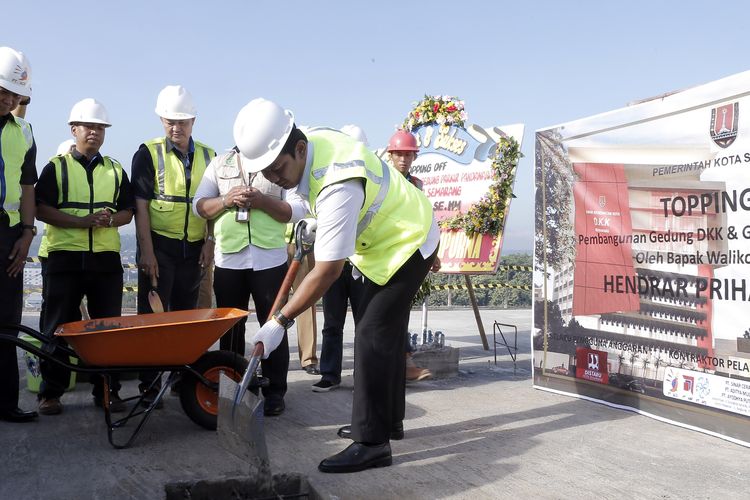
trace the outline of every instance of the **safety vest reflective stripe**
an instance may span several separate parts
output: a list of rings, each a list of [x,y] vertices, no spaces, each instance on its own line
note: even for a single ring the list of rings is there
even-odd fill
[[[388,192],[390,185],[390,171],[383,162],[383,174],[382,178],[367,168],[366,173],[369,180],[379,185],[379,190],[372,203],[368,208],[363,216],[358,222],[356,233],[357,237],[369,226],[375,213],[381,206]],[[326,176],[329,170],[342,170],[348,168],[356,167],[365,168],[366,166],[365,162],[361,160],[354,160],[346,163],[335,163],[321,168],[312,172],[313,177],[319,180]],[[319,126],[315,131],[327,130]]]
[[[33,144],[34,140],[33,135],[30,124],[23,120],[16,118],[16,123],[21,126],[21,131],[23,135],[27,145],[27,149],[30,149]]]
[[[156,175],[157,179],[157,188],[156,199],[166,201],[188,203],[192,203],[193,197],[170,195],[165,195],[165,163],[164,154],[165,143],[156,143],[155,147],[157,155],[157,171]],[[209,164],[211,160],[210,151],[206,148],[200,148],[203,152],[205,165]],[[186,171],[190,170],[188,167]]]

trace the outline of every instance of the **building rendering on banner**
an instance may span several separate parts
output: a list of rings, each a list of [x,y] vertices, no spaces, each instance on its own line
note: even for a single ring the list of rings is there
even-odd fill
[[[637,411],[703,429],[746,444],[750,443],[750,264],[750,124],[742,120],[743,110],[750,110],[750,71],[685,91],[536,132],[537,242],[535,261],[537,276],[547,277],[534,308],[544,308],[544,314],[536,314],[534,345],[535,386],[577,393],[619,405],[634,406]]]

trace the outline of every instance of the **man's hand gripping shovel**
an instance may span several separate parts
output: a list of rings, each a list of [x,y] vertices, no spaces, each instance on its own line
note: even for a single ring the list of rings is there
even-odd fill
[[[263,430],[263,401],[258,392],[266,380],[258,377],[257,370],[264,353],[264,344],[258,341],[249,360],[248,368],[239,384],[222,374],[220,377],[218,430],[221,443],[227,450],[264,470],[268,468],[268,459]],[[297,274],[303,258],[313,250],[316,229],[317,225],[315,219],[302,219],[295,228],[295,251],[293,259],[271,309],[271,315],[282,307],[286,302],[294,280]]]

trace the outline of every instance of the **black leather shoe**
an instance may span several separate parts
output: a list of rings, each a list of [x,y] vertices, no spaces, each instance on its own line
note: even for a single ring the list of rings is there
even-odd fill
[[[399,422],[393,425],[390,435],[390,440],[402,440],[404,436],[403,422]],[[351,434],[351,426],[347,425],[340,428],[337,432],[338,436],[345,439],[352,439]]]
[[[283,413],[285,409],[285,404],[283,399],[273,400],[266,399],[264,403],[264,416],[277,416]]]
[[[357,472],[370,468],[391,466],[392,462],[391,448],[388,442],[377,445],[366,445],[358,442],[354,442],[345,449],[337,454],[323,460],[318,467],[319,471],[326,473],[342,473]]]
[[[17,407],[13,409],[0,410],[0,420],[9,421],[7,422],[23,423],[32,421],[38,418],[38,413],[35,411],[24,411]]]

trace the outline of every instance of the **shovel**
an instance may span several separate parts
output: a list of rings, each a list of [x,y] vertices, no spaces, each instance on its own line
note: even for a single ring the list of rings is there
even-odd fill
[[[163,305],[157,290],[158,284],[156,276],[154,275],[150,276],[151,282],[151,287],[148,293],[148,301],[153,313],[163,313],[164,309]]]
[[[239,384],[222,374],[220,378],[218,419],[217,428],[221,445],[230,452],[248,463],[253,471],[261,475],[255,476],[270,481],[271,476],[263,430],[263,400],[256,392],[261,385],[256,373],[264,352],[264,346],[260,342],[255,345],[249,361],[248,367]],[[301,260],[313,249],[313,242],[305,242],[301,236],[306,223],[303,219],[296,228],[296,247],[293,259],[271,309],[271,315],[286,302],[293,282],[299,269]],[[252,387],[256,390],[247,391],[248,387]]]

